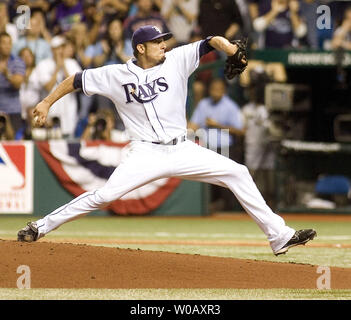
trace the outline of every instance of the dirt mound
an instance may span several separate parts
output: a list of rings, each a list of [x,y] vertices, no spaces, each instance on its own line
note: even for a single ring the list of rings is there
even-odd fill
[[[299,264],[267,262],[259,261],[159,252],[113,248],[65,243],[38,242],[34,243],[24,243],[0,240],[0,288],[16,288],[17,279],[22,275],[17,273],[17,268],[21,265],[27,265],[31,269],[31,288],[316,288],[317,278],[321,276],[317,271],[317,266]],[[332,289],[342,289],[351,288],[351,269],[343,268],[331,268],[331,281]]]

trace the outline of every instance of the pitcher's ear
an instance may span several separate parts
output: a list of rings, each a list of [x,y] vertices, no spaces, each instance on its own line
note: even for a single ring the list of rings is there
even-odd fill
[[[138,44],[136,47],[137,51],[139,52],[137,53],[143,54],[145,51],[145,45],[143,44]]]

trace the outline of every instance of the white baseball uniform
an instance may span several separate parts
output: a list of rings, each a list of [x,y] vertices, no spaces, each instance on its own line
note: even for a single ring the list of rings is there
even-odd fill
[[[93,69],[84,70],[82,74],[82,90],[87,95],[99,94],[110,98],[114,103],[128,131],[131,142],[130,150],[102,188],[84,193],[36,222],[41,237],[68,221],[78,218],[106,205],[134,189],[154,180],[171,176],[219,185],[230,189],[246,211],[254,220],[266,235],[274,252],[280,249],[294,235],[295,230],[285,225],[285,221],[268,207],[252,179],[246,167],[210,150],[185,139],[187,122],[185,107],[186,103],[188,78],[199,65],[200,54],[207,53],[202,50],[209,43],[203,40],[176,48],[166,53],[166,58],[163,63],[148,69],[142,69],[134,63],[136,59],[131,59],[125,64],[111,65]]]

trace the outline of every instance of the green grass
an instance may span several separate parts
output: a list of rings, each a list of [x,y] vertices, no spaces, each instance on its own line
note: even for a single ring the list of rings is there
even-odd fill
[[[65,224],[45,237],[47,241],[53,240],[78,239],[84,243],[84,239],[99,240],[100,245],[112,246],[126,248],[163,251],[226,257],[283,262],[303,263],[316,265],[344,267],[351,268],[351,261],[350,248],[336,247],[337,244],[351,244],[351,222],[323,221],[288,221],[288,225],[296,229],[305,228],[313,228],[317,230],[318,236],[312,243],[333,245],[334,247],[314,247],[310,246],[293,248],[288,254],[277,257],[273,255],[263,233],[252,220],[242,221],[225,219],[163,218],[136,217],[87,217]],[[328,290],[324,291],[314,290],[268,289],[246,290],[239,289],[223,290],[202,289],[186,290],[179,289],[159,290],[92,290],[86,289],[82,290],[34,289],[29,290],[7,289],[0,289],[0,299],[133,299],[176,299],[222,300],[227,299],[344,299],[351,299],[351,290]],[[17,231],[25,225],[32,217],[0,217],[0,239],[16,239]],[[222,245],[226,241],[264,242],[267,246],[252,246]],[[110,243],[115,239],[120,239],[125,242],[132,241],[158,241],[159,244]],[[188,240],[196,240],[200,243],[192,244],[183,244]],[[202,245],[201,241],[211,241],[212,244]],[[170,240],[173,244],[162,244]],[[173,241],[184,242],[177,244]]]
[[[247,221],[243,221],[205,218],[201,219],[185,218],[161,218],[139,217],[84,217],[84,218],[65,224],[47,236],[47,238],[63,238],[67,237],[82,238],[97,238],[101,239],[108,238],[139,239],[178,240],[217,240],[221,241],[230,240],[260,241],[265,240],[265,236],[255,223],[251,220]],[[296,229],[307,228],[313,228],[317,230],[318,236],[313,242],[319,242],[335,244],[340,243],[351,244],[351,222],[315,221],[292,221],[287,224]],[[15,238],[18,229],[22,228],[31,217],[0,217],[0,237]]]
[[[347,300],[351,299],[351,290],[331,290],[291,289],[0,289],[0,300],[307,300]]]

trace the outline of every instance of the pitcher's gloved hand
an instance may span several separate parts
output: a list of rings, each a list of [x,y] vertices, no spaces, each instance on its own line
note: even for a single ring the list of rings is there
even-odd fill
[[[246,68],[248,64],[247,57],[247,39],[243,40],[234,40],[230,42],[238,47],[238,49],[234,55],[230,56],[227,57],[224,72],[226,77],[230,80],[234,78],[236,76],[242,73]]]

